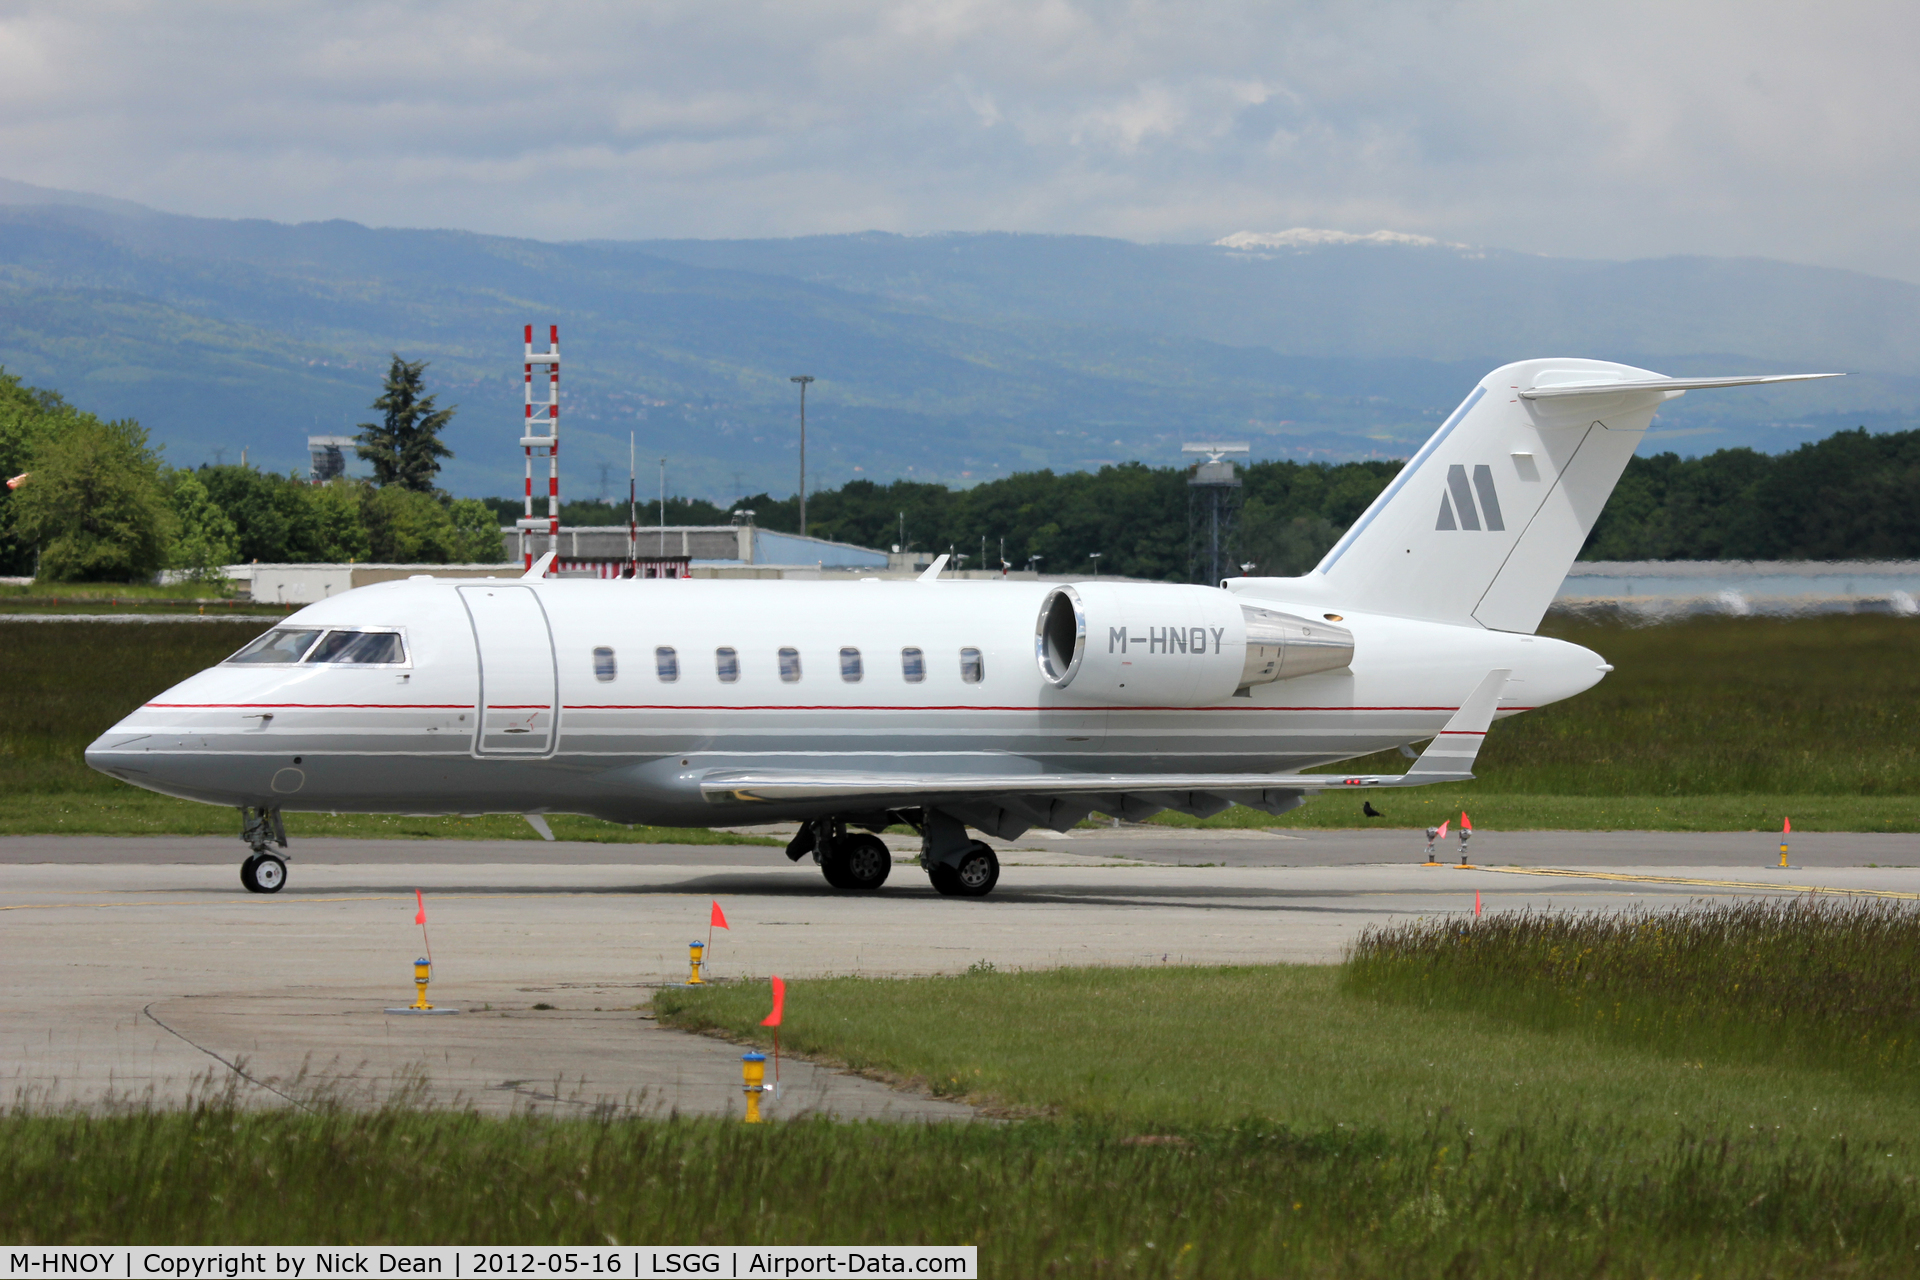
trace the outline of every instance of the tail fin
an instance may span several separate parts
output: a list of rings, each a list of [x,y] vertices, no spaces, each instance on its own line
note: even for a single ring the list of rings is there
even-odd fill
[[[1816,375],[1674,380],[1629,366],[1591,360],[1555,358],[1516,362],[1489,373],[1305,579],[1286,580],[1288,598],[1300,595],[1359,611],[1477,624],[1496,630],[1531,632],[1537,627],[1661,402],[1690,389],[1830,376]],[[1232,579],[1233,588],[1266,595],[1260,580]]]

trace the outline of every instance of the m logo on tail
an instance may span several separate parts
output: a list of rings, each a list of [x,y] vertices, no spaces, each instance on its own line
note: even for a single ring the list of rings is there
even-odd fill
[[[1455,464],[1448,467],[1447,488],[1442,494],[1435,531],[1470,530],[1504,531],[1504,524],[1490,466],[1485,464],[1475,465],[1470,483],[1465,465]],[[1474,503],[1477,490],[1478,506]]]

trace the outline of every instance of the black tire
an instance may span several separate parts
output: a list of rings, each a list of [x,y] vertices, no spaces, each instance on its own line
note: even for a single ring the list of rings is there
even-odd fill
[[[829,885],[837,889],[849,889],[854,887],[850,879],[842,849],[847,842],[843,840],[822,840],[818,846],[818,864],[824,877]]]
[[[883,841],[873,834],[860,834],[843,838],[835,844],[834,859],[837,864],[839,879],[833,882],[837,887],[857,891],[871,891],[879,889],[886,881],[892,868],[891,853]]]
[[[948,896],[985,897],[996,886],[1000,871],[997,856],[991,847],[980,841],[974,841],[955,867],[937,863],[929,872],[935,891]]]
[[[271,894],[279,892],[286,882],[287,870],[285,862],[277,856],[270,854],[253,854],[244,861],[241,868],[241,879],[243,886],[251,893]]]

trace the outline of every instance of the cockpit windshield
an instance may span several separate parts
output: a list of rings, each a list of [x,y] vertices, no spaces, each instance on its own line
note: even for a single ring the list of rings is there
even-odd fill
[[[404,665],[407,659],[403,637],[395,630],[277,628],[260,637],[226,660],[228,664],[268,664],[323,663],[341,665]]]

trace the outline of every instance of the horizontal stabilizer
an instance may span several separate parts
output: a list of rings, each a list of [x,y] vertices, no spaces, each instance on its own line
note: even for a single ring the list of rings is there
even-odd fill
[[[1491,724],[1511,675],[1511,669],[1497,669],[1489,672],[1410,768],[1406,777],[1423,781],[1456,780],[1471,776],[1470,771]]]
[[[1619,381],[1570,382],[1528,387],[1518,392],[1521,398],[1531,400],[1610,394],[1633,391],[1678,391],[1813,380],[1844,376],[1838,373],[1815,373],[1811,374],[1767,375],[1696,378],[1665,378]]]

